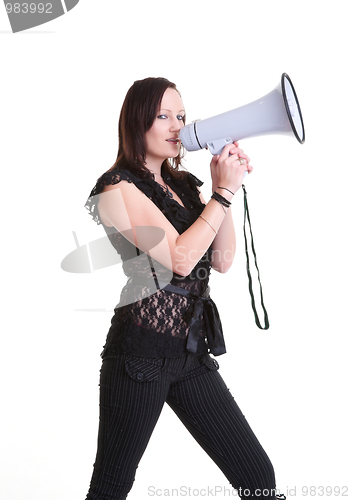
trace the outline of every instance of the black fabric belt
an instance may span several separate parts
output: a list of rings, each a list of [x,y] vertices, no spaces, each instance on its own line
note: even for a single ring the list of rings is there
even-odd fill
[[[165,283],[158,281],[159,289],[181,295],[193,300],[193,302],[185,314],[184,319],[189,325],[189,332],[187,338],[186,349],[192,353],[196,353],[199,339],[199,332],[201,325],[201,319],[206,316],[206,323],[209,327],[207,334],[207,338],[211,354],[217,356],[226,353],[226,349],[223,335],[222,326],[218,310],[214,302],[209,296],[210,286],[207,287],[201,296],[194,294],[187,290],[169,283]],[[146,285],[145,281],[133,277],[130,284],[135,284]],[[153,288],[155,283],[152,283]]]
[[[199,332],[202,317],[206,315],[209,328],[207,335],[208,342],[211,353],[216,356],[226,353],[226,351],[221,322],[218,310],[214,302],[209,295],[210,288],[208,286],[202,295],[198,296],[185,289],[184,289],[168,283],[165,287],[162,287],[160,282],[160,287],[165,290],[174,293],[179,294],[194,300],[187,312],[186,315],[190,327],[187,339],[186,349],[192,353],[196,353],[199,337]]]

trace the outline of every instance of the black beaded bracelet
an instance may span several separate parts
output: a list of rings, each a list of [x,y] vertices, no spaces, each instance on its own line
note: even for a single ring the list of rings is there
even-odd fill
[[[229,201],[224,197],[215,191],[214,192],[211,197],[212,198],[219,202],[221,205],[227,208],[229,208],[231,204],[231,202]]]

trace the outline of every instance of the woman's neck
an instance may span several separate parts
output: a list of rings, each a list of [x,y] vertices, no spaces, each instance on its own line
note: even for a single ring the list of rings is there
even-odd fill
[[[146,167],[148,168],[151,173],[155,175],[156,180],[161,180],[162,178],[162,164],[146,163]]]

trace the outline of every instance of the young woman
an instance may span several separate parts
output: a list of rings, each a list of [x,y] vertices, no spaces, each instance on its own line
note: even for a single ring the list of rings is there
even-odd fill
[[[103,226],[112,244],[123,260],[123,268],[128,279],[115,310],[102,355],[102,365],[100,379],[100,417],[97,454],[87,500],[124,500],[132,486],[137,468],[165,402],[171,407],[197,441],[220,468],[241,498],[274,500],[285,495],[276,495],[274,471],[271,463],[219,373],[217,361],[210,354],[217,356],[226,352],[219,313],[209,294],[208,284],[210,271],[226,272],[230,268],[235,252],[235,235],[230,206],[232,199],[241,186],[245,170],[252,172],[249,158],[236,143],[227,145],[220,156],[213,157],[210,165],[213,195],[207,204],[200,191],[201,181],[181,167],[182,151],[179,133],[185,122],[184,106],[175,85],[164,78],[148,78],[134,83],[127,93],[120,115],[118,156],[114,166],[99,178],[86,204],[95,221]]]

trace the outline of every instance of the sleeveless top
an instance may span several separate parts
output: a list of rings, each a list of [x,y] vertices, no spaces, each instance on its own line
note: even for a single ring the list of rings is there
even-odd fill
[[[212,248],[209,248],[188,276],[181,276],[166,268],[136,247],[120,232],[115,228],[104,225],[98,213],[99,195],[106,185],[119,183],[122,179],[132,183],[154,202],[180,235],[193,224],[206,206],[201,202],[198,187],[204,183],[188,171],[183,179],[176,179],[162,170],[161,175],[165,182],[179,197],[183,202],[184,208],[153,179],[141,179],[127,169],[115,169],[102,175],[91,192],[85,206],[96,223],[102,225],[111,243],[122,259],[123,270],[128,279],[121,293],[120,300],[115,308],[110,327],[101,357],[122,352],[138,356],[175,358],[191,353],[199,355],[209,352],[218,355],[213,347],[218,341],[224,346],[222,335],[213,340],[213,329],[221,331],[221,324],[216,307],[210,297],[208,284],[211,267]],[[171,291],[164,288],[167,283]],[[223,347],[219,353],[226,352]]]

